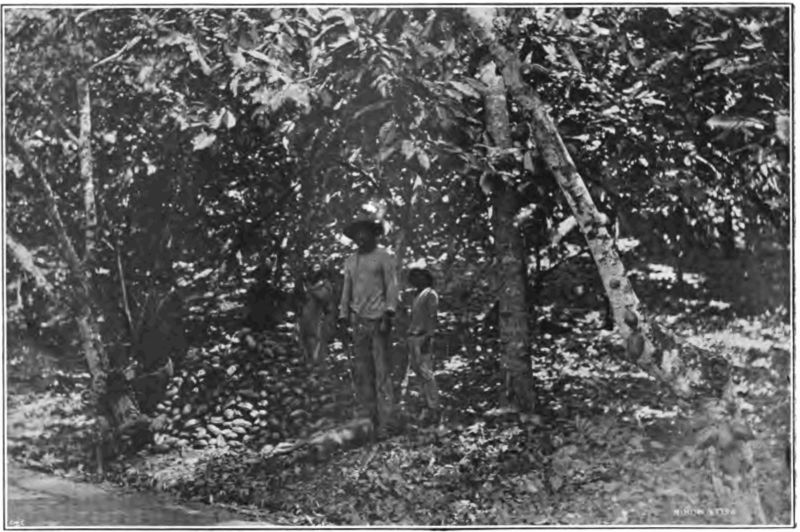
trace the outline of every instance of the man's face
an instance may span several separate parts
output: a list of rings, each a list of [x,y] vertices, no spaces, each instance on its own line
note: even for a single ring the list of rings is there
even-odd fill
[[[360,251],[371,251],[376,246],[376,238],[373,232],[365,227],[359,227],[355,233],[353,239]]]

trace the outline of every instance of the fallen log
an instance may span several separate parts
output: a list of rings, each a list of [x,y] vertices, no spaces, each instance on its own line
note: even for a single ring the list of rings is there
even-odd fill
[[[262,448],[260,454],[264,460],[271,460],[279,458],[306,459],[313,461],[322,460],[330,456],[336,451],[355,447],[373,439],[375,431],[373,421],[368,418],[359,418],[338,426],[317,432],[306,438],[292,442],[284,442],[276,446],[268,445]]]

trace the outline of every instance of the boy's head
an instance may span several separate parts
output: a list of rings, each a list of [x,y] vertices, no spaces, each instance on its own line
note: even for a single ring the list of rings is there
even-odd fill
[[[421,289],[432,287],[434,283],[434,279],[432,274],[423,261],[417,261],[411,264],[408,271],[408,281],[414,288]]]
[[[378,238],[383,232],[383,227],[380,223],[370,220],[358,220],[345,228],[343,232],[349,238],[357,245],[360,252],[369,252],[376,248]]]

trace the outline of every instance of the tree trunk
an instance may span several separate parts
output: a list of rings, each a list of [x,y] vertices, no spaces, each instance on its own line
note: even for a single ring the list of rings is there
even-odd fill
[[[669,230],[673,236],[673,251],[676,262],[676,288],[679,294],[683,294],[684,284],[684,271],[686,255],[691,246],[689,239],[687,239],[687,231],[685,225],[685,219],[683,209],[676,207],[673,211],[672,216],[672,220],[668,220]]]
[[[88,277],[71,241],[59,212],[55,195],[48,181],[22,144],[10,134],[7,138],[11,148],[15,150],[33,175],[34,179],[44,191],[48,217],[53,226],[60,245],[62,255],[70,268],[72,291],[72,303],[75,309],[77,323],[81,337],[82,346],[93,381],[93,390],[97,398],[99,411],[119,428],[130,426],[141,417],[135,403],[125,390],[115,386],[111,391],[107,387],[107,379],[109,367],[108,358],[101,336],[93,304],[91,287]]]
[[[731,203],[727,203],[724,208],[724,222],[722,234],[722,245],[725,258],[731,260],[737,258],[736,234],[733,211],[734,207]]]
[[[495,8],[467,8],[467,19],[484,45],[488,47],[493,57],[503,68],[503,78],[511,93],[522,108],[529,113],[534,138],[548,167],[559,184],[584,235],[600,272],[606,292],[613,306],[616,323],[626,339],[626,351],[643,367],[683,397],[716,397],[705,402],[709,420],[706,432],[707,440],[716,444],[717,454],[725,465],[721,467],[711,466],[719,507],[738,509],[734,517],[738,524],[758,524],[766,522],[757,487],[753,455],[748,441],[752,436],[731,386],[730,365],[725,359],[689,344],[683,344],[656,323],[642,318],[643,313],[608,231],[592,199],[539,95],[521,79],[521,60],[497,41],[494,32]]]
[[[398,232],[394,244],[395,251],[396,269],[399,277],[398,282],[402,283],[402,273],[407,251],[410,245],[413,232],[412,223],[414,212],[415,194],[414,187],[415,175],[409,176],[410,182],[404,198],[405,203],[402,218],[399,222],[398,227]]]
[[[501,362],[506,398],[515,406],[526,412],[532,412],[536,406],[531,364],[525,277],[526,269],[521,235],[515,221],[518,205],[516,190],[512,185],[504,182],[500,176],[495,176],[493,196],[493,215],[492,219],[496,259],[500,265],[497,269],[499,294],[499,330],[502,349]],[[492,138],[494,146],[504,151],[512,148],[505,87],[502,78],[495,73],[495,63],[488,63],[481,72],[481,78],[488,88],[484,98],[486,127]]]
[[[95,392],[100,403],[101,412],[112,420],[115,426],[122,428],[134,423],[141,417],[139,408],[128,392],[127,383],[121,375],[109,382],[108,375],[110,365],[97,318],[93,309],[97,308],[94,298],[92,276],[93,276],[97,235],[97,213],[94,174],[94,163],[92,145],[92,109],[90,84],[88,78],[79,78],[76,83],[76,90],[79,108],[79,149],[80,173],[84,188],[85,242],[81,283],[85,288],[77,321],[81,339],[81,344],[92,375],[104,375],[106,379],[96,380]]]
[[[410,324],[410,310],[412,302],[401,298],[406,297],[407,279],[403,269],[406,261],[406,256],[412,242],[415,195],[414,185],[417,175],[409,172],[408,177],[409,181],[403,197],[404,203],[400,218],[397,222],[397,233],[393,242],[398,288],[401,300],[394,319],[394,326],[399,333],[394,337],[398,339],[405,334]],[[393,347],[392,364],[392,373],[395,389],[400,391],[400,397],[405,397],[407,389],[410,370],[407,350],[400,339],[400,344],[395,343]],[[402,171],[393,170],[398,172],[402,176]]]
[[[91,143],[92,128],[91,115],[91,95],[88,80],[81,78],[76,82],[79,107],[79,134],[80,172],[84,187],[85,229],[85,244],[84,263],[88,276],[93,270],[94,251],[96,246],[96,237],[97,219],[93,170],[94,166],[93,155]]]

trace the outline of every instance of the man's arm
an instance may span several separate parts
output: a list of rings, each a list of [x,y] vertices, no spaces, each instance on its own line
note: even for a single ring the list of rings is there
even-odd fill
[[[345,260],[344,271],[344,279],[342,291],[339,308],[339,319],[345,319],[349,318],[351,290],[351,283],[352,283],[350,275],[349,260]]]
[[[383,255],[383,269],[386,304],[386,311],[394,314],[397,309],[399,296],[399,292],[394,257],[386,251]]]
[[[439,298],[437,293],[431,290],[429,294],[429,301],[428,305],[430,321],[431,326],[430,331],[431,334],[435,332],[438,328],[438,302]]]
[[[425,295],[425,299],[422,306],[424,310],[425,337],[431,337],[436,332],[438,325],[438,297],[435,292],[430,291]]]

